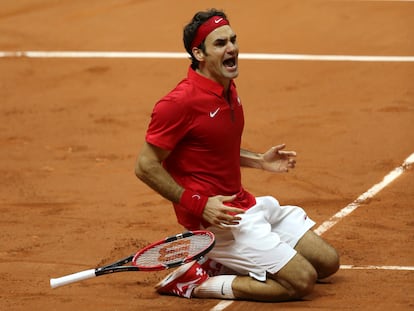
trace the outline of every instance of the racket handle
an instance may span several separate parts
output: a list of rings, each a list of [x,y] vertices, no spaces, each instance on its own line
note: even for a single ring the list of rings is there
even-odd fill
[[[90,270],[86,270],[72,274],[57,278],[54,278],[50,279],[50,285],[53,289],[54,288],[83,280],[95,277],[96,276],[95,271],[95,269],[88,269]]]

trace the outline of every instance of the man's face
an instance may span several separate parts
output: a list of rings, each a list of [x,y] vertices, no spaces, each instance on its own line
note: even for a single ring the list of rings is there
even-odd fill
[[[226,25],[213,30],[205,39],[205,48],[204,61],[201,65],[201,73],[215,81],[225,86],[227,86],[230,80],[236,78],[238,75],[238,57],[239,49],[236,40],[236,35],[233,31],[230,26]]]

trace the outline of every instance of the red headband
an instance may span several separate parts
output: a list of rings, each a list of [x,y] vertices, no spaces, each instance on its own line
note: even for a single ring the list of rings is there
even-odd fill
[[[230,25],[229,24],[228,20],[220,16],[214,16],[210,18],[199,27],[194,38],[191,46],[192,48],[197,47],[201,44],[206,37],[214,30],[219,27],[226,25]]]

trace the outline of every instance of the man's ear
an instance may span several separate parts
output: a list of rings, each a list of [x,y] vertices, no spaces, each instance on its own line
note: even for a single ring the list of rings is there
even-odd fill
[[[204,59],[205,56],[202,50],[196,47],[195,46],[192,50],[192,52],[194,56],[197,60],[197,61],[201,62],[205,60]]]

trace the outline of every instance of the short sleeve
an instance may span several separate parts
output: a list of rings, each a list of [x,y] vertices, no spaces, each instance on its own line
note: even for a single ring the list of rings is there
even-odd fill
[[[171,96],[167,96],[159,101],[154,107],[151,117],[151,120],[146,133],[146,141],[160,148],[168,150],[172,150],[176,145],[186,134],[188,130],[191,118],[185,104],[181,101],[178,101]]]

